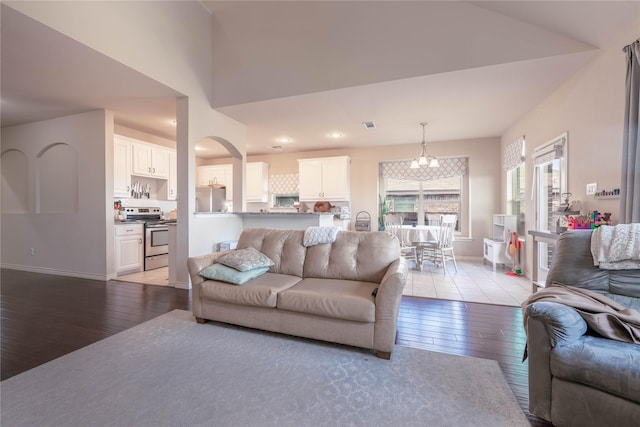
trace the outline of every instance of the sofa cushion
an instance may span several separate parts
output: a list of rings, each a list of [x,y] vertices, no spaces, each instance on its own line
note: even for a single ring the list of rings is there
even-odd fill
[[[380,283],[390,264],[397,260],[400,256],[400,246],[397,238],[385,232],[369,232],[365,233],[352,231],[342,231],[337,234],[336,241],[332,244],[312,246],[307,248],[307,252],[304,267],[303,278],[311,277],[363,281]]]
[[[201,298],[241,305],[268,307],[272,308],[276,306],[278,292],[288,288],[300,281],[300,277],[283,275],[271,273],[266,273],[240,286],[232,286],[225,282],[210,280],[205,281],[201,285]]]
[[[303,238],[304,230],[289,230],[257,228],[243,230],[237,244],[237,248],[241,249],[249,247],[253,247],[271,259],[275,263],[271,268],[270,272],[302,277],[304,264],[306,253],[306,249],[303,244]]]
[[[251,246],[247,248],[234,250],[218,258],[219,263],[235,269],[239,271],[245,271],[263,267],[270,267],[274,265],[274,262],[269,258]]]
[[[375,300],[371,293],[379,284],[367,282],[344,280],[332,280],[313,278],[307,278],[302,280],[294,286],[279,293],[277,305],[279,309],[313,314],[321,316],[363,322],[375,322]]]
[[[592,230],[570,230],[561,234],[557,241],[553,255],[552,263],[546,278],[547,287],[554,282],[558,282],[599,292],[606,292],[631,297],[640,298],[640,270],[636,269],[630,270],[604,270],[593,265],[593,257],[591,251],[591,240]]]
[[[593,336],[586,336],[568,345],[557,346],[551,354],[550,367],[552,375],[566,380],[583,384],[635,402],[640,402],[640,345],[621,342]]]
[[[269,267],[260,267],[252,269],[253,270],[240,271],[222,264],[214,263],[201,271],[200,275],[206,278],[230,283],[232,284],[241,285],[265,273],[269,270]]]

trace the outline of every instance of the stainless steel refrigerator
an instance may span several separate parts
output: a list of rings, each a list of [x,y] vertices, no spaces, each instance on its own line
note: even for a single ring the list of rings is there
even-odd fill
[[[215,188],[211,186],[198,186],[196,189],[196,212],[222,212],[226,201],[226,188],[224,187]]]

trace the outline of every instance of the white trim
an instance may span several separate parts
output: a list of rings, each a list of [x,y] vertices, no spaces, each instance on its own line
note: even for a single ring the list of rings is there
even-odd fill
[[[2,263],[0,267],[6,269],[23,271],[46,274],[59,276],[72,277],[102,281],[106,281],[110,280],[110,276],[101,274],[90,274],[82,272],[70,271],[56,269],[43,267],[39,267],[19,265]]]

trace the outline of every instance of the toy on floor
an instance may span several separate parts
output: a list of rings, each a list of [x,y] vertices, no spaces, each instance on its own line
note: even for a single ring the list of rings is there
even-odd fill
[[[518,276],[522,274],[520,263],[520,251],[522,244],[519,240],[517,232],[513,232],[508,247],[510,257],[513,261],[513,269],[505,274],[513,276]]]

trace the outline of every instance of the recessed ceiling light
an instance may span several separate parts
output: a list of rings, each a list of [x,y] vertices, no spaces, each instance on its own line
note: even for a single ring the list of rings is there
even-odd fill
[[[203,151],[205,150],[204,147],[198,146],[196,146],[195,149],[197,151]]]
[[[291,142],[291,139],[287,137],[280,137],[276,139],[277,141],[278,142],[283,143],[287,143]]]
[[[344,135],[342,133],[338,132],[333,132],[329,134],[329,138],[330,137],[335,139],[340,138]]]

